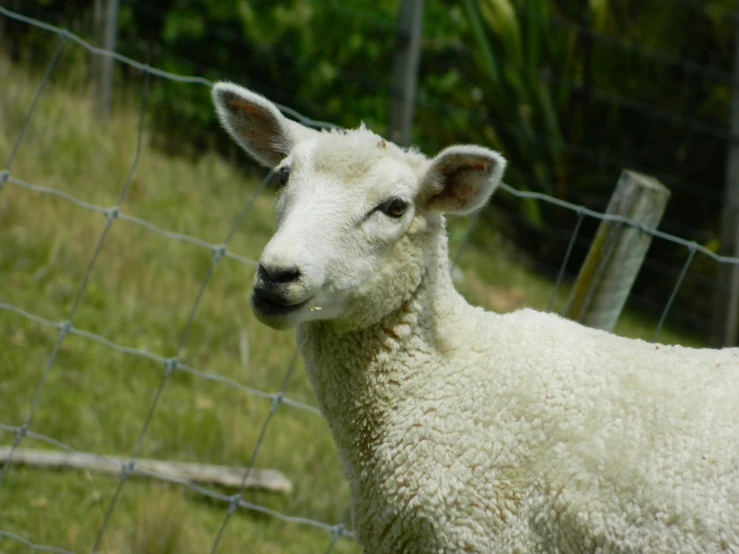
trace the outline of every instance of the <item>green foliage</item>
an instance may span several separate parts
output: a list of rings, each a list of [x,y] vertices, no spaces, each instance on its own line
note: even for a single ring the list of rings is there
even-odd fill
[[[663,1],[592,0],[587,3],[565,0],[462,0],[469,27],[461,33],[473,47],[470,57],[455,69],[474,84],[470,92],[446,97],[467,115],[449,122],[460,130],[447,132],[450,138],[487,143],[502,151],[509,160],[507,181],[517,187],[545,193],[603,210],[622,169],[637,169],[661,178],[674,192],[663,227],[682,236],[697,238],[716,233],[724,175],[730,88],[729,81],[736,21],[732,2],[675,3],[667,10]],[[544,265],[557,266],[567,242],[545,231],[548,226],[561,227],[564,234],[574,226],[574,215],[530,200],[500,199],[514,216],[506,228]],[[663,304],[667,297],[664,267],[683,263],[685,249],[662,243],[652,257],[665,265],[643,272],[634,290]],[[688,282],[680,292],[679,301],[705,316],[712,290],[704,276],[703,286]],[[715,273],[717,265],[705,263],[695,267],[708,278]],[[585,252],[576,248],[574,270]],[[691,237],[685,230],[702,230]],[[426,118],[423,127],[434,129]]]
[[[387,68],[392,56],[392,31],[395,2],[390,0],[354,2],[350,10],[338,2],[305,2],[298,0],[279,2],[216,2],[201,0],[187,0],[170,5],[132,0],[124,6],[126,13],[122,49],[134,55],[151,58],[151,63],[179,73],[196,73],[214,80],[228,78],[254,88],[276,101],[340,125],[353,126],[361,119],[374,128],[384,131],[388,100]],[[212,109],[207,99],[179,99],[176,85],[162,83],[156,98],[157,104],[164,108],[159,114],[159,127],[169,134],[179,134],[185,125],[213,126]],[[362,17],[370,17],[375,30],[368,34]]]

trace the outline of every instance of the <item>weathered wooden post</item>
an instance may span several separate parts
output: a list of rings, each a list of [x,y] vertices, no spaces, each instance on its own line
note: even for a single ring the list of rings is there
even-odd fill
[[[611,331],[617,322],[651,242],[652,236],[633,226],[620,221],[602,220],[588,254],[583,264],[563,315],[591,327]],[[607,209],[607,215],[620,216],[646,228],[656,228],[660,222],[670,196],[670,191],[662,184],[652,177],[626,170],[622,174]]]
[[[422,33],[423,5],[423,0],[402,0],[398,16],[389,115],[388,138],[397,144],[408,147],[412,138],[412,128],[415,100],[418,69],[420,61],[420,45]]]

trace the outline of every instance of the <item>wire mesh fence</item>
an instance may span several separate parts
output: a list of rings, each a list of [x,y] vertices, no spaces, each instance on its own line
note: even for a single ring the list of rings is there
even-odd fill
[[[296,366],[297,351],[284,369],[281,385],[272,392],[249,387],[223,375],[198,369],[183,362],[179,357],[187,341],[203,295],[213,278],[215,269],[224,257],[249,267],[255,267],[257,262],[229,250],[229,244],[240,224],[254,210],[254,204],[273,176],[272,172],[262,179],[231,225],[230,230],[221,243],[213,244],[197,237],[167,230],[141,218],[125,213],[122,207],[138,165],[143,144],[142,140],[152,78],[158,78],[192,85],[209,87],[212,83],[203,77],[178,75],[152,67],[116,53],[99,49],[66,30],[0,7],[0,15],[45,30],[59,37],[59,43],[54,51],[0,176],[0,196],[9,186],[30,193],[56,197],[81,209],[99,214],[105,218],[105,223],[66,317],[60,321],[45,318],[14,305],[11,288],[0,295],[0,310],[55,331],[56,336],[23,419],[19,422],[0,422],[0,431],[12,437],[11,452],[0,469],[0,497],[4,497],[3,504],[15,502],[7,483],[12,477],[13,452],[29,439],[40,442],[53,449],[83,455],[116,466],[119,470],[118,483],[104,511],[104,517],[89,552],[98,552],[124,489],[131,476],[138,473],[160,481],[174,483],[221,504],[224,509],[220,525],[213,539],[211,552],[217,552],[224,531],[237,510],[251,511],[286,522],[313,527],[327,532],[327,553],[343,538],[351,539],[347,511],[342,521],[326,522],[308,517],[289,515],[244,499],[244,487],[276,413],[283,409],[298,410],[313,417],[321,417],[316,407],[287,397],[287,387]],[[43,92],[60,58],[72,43],[96,55],[110,57],[141,72],[143,88],[140,93],[138,126],[135,154],[115,203],[110,206],[101,206],[76,197],[63,190],[29,183],[13,171],[15,157],[23,145],[24,135],[39,103],[43,101]],[[182,327],[173,355],[165,356],[137,346],[120,344],[114,336],[109,337],[75,326],[76,315],[103,244],[118,221],[126,221],[166,240],[191,244],[210,253],[210,263]],[[62,343],[71,336],[77,336],[124,355],[148,360],[158,365],[161,375],[133,447],[124,462],[105,455],[85,451],[34,430],[34,415],[39,404],[40,393],[46,387],[49,374],[53,372]],[[137,461],[154,415],[171,379],[178,374],[190,374],[234,389],[269,403],[269,410],[260,425],[256,441],[245,462],[242,484],[234,494],[225,494],[216,489],[151,471],[137,466]],[[519,189],[503,183],[497,197],[508,195],[556,206],[575,215],[575,224],[569,233],[568,245],[552,290],[549,309],[562,282],[575,244],[582,239],[582,225],[585,220],[619,221],[657,239],[682,247],[685,253],[684,262],[670,287],[669,299],[663,306],[652,340],[657,339],[688,271],[696,256],[703,256],[715,263],[739,266],[739,259],[720,255],[693,241],[548,195]],[[0,535],[32,550],[70,554],[70,550],[39,544],[35,537],[0,529]],[[316,128],[334,127],[330,123],[313,120],[286,106],[279,106],[284,113],[305,125]],[[477,218],[472,218],[452,259],[455,266],[475,230]]]

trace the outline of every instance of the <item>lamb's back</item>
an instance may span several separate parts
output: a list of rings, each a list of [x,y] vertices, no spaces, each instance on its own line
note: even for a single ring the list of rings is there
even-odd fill
[[[469,307],[446,319],[447,327],[440,326],[435,348],[416,351],[401,367],[397,379],[411,368],[417,382],[405,388],[408,394],[393,401],[386,431],[363,491],[356,490],[365,543],[371,552],[556,552],[591,552],[606,544],[615,551],[710,552],[739,544],[739,350],[709,351],[637,342],[580,326],[556,316],[526,310],[502,316]]]
[[[679,546],[687,551],[712,551],[724,544],[739,548],[739,349],[709,350],[660,345],[625,338],[587,328],[555,316],[527,310],[498,317],[472,308],[449,332],[447,355],[439,368],[442,383],[456,394],[455,402],[431,401],[438,419],[448,420],[446,436],[462,459],[482,460],[465,479],[472,479],[474,492],[509,488],[510,521],[524,521],[542,543],[563,544],[569,551],[589,550],[606,541],[668,551]],[[499,493],[493,505],[501,505]]]

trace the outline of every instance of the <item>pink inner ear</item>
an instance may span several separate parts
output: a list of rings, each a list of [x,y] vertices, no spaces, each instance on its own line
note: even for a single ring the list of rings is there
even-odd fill
[[[237,98],[233,98],[228,101],[229,107],[233,110],[239,110],[247,113],[254,117],[258,117],[262,116],[261,110],[253,104],[242,101]]]
[[[489,163],[484,161],[478,161],[480,162],[471,163],[467,165],[464,169],[477,170],[487,170]]]
[[[242,100],[238,98],[232,98],[227,101],[230,110],[241,115],[240,127],[239,131],[245,136],[244,138],[258,150],[265,152],[273,147],[276,137],[279,133],[279,128],[270,116],[270,114],[265,113],[264,109],[251,103]]]
[[[431,198],[431,202],[437,204],[442,205],[447,210],[463,210],[470,199],[479,193],[479,186],[474,186],[474,184],[479,184],[479,179],[471,178],[470,172],[475,171],[479,171],[484,172],[488,171],[490,163],[485,161],[476,161],[461,165],[456,165],[451,168],[446,170],[440,169],[442,183],[443,187],[441,192]]]

